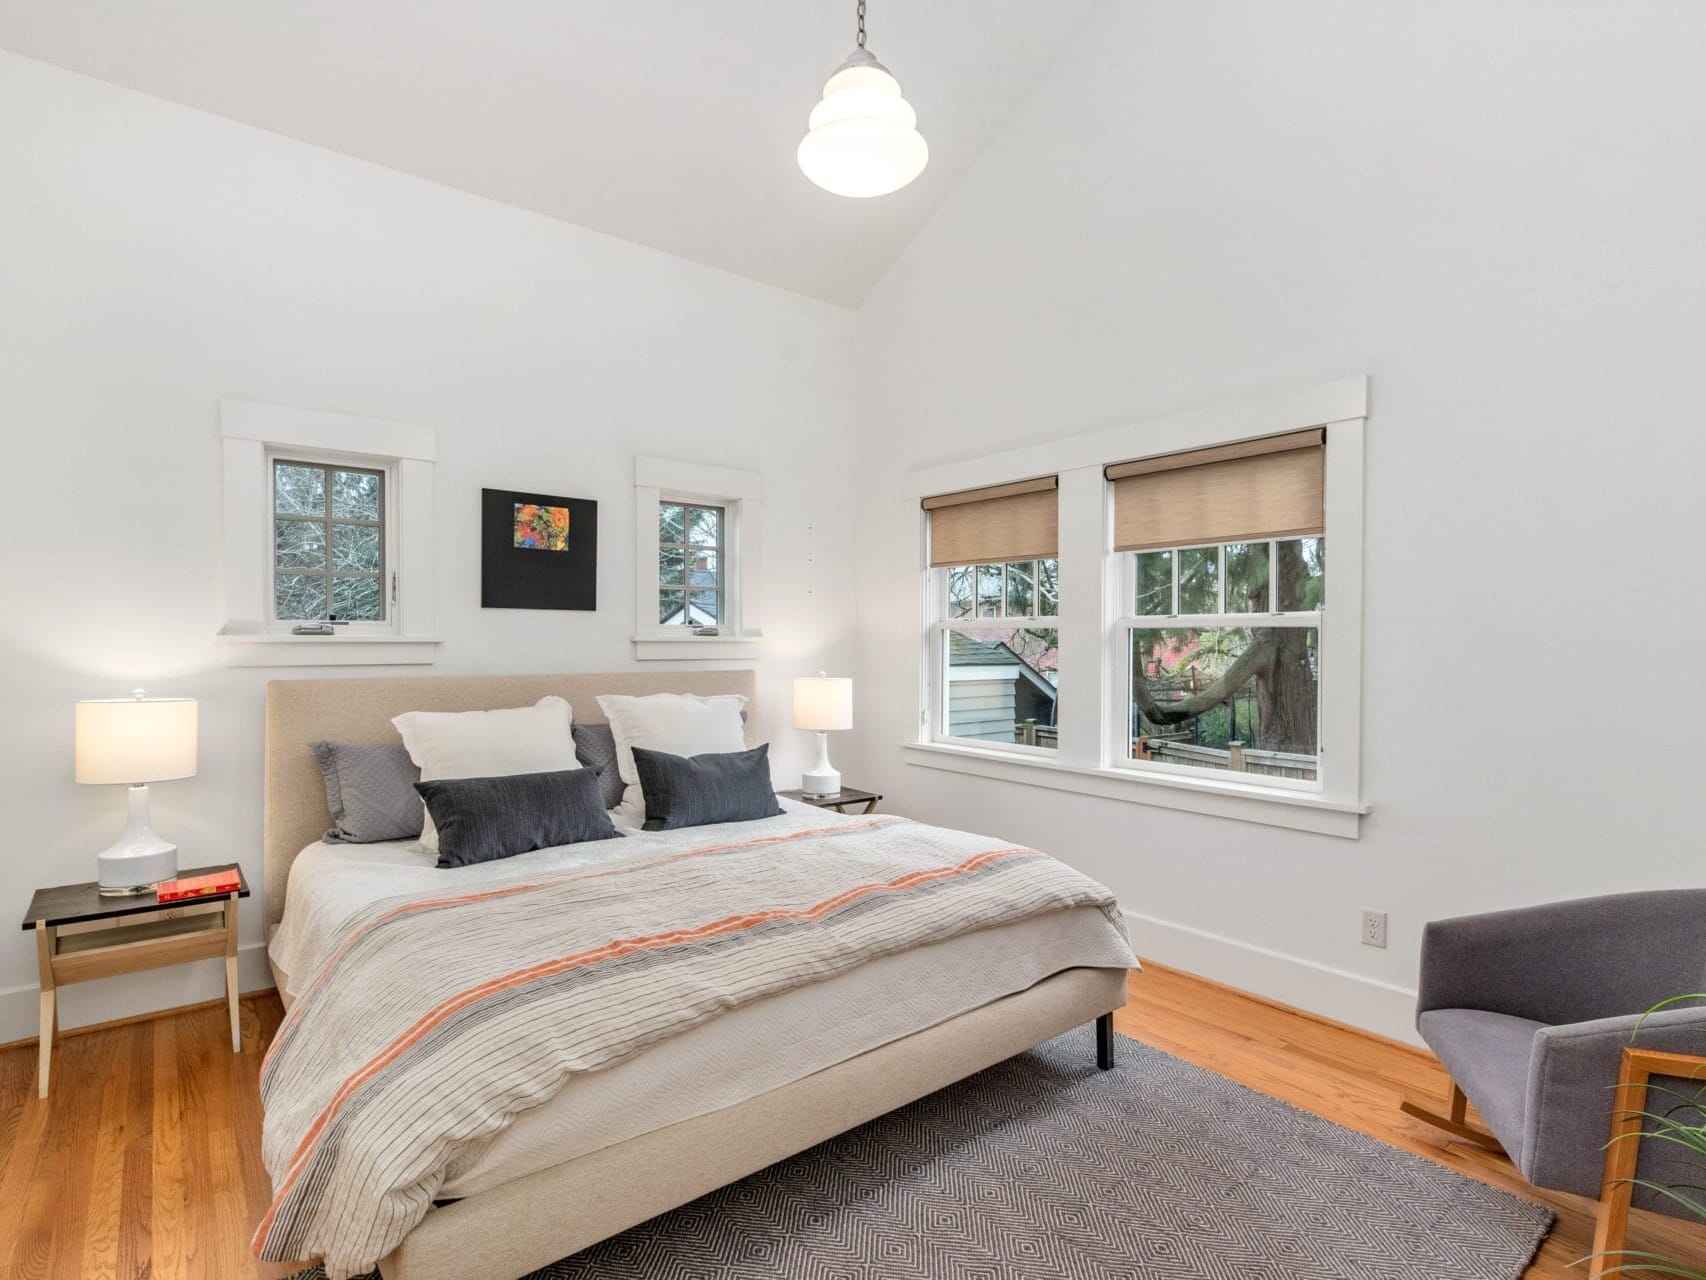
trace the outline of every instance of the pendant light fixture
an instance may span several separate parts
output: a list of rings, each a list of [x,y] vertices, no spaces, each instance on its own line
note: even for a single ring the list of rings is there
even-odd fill
[[[902,96],[897,80],[866,48],[865,0],[858,0],[856,49],[826,82],[821,100],[811,112],[808,131],[796,152],[801,169],[812,182],[836,195],[859,198],[882,196],[906,186],[926,167],[929,147],[916,128],[916,113]]]

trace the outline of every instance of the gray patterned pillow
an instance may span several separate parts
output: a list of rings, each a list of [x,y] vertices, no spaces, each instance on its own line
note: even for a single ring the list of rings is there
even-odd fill
[[[323,838],[330,843],[361,843],[418,838],[422,832],[424,807],[414,787],[421,774],[401,744],[352,744],[321,741],[310,746],[323,775],[333,825]]]
[[[598,776],[600,790],[606,809],[615,809],[623,803],[626,788],[619,775],[618,756],[612,729],[608,723],[583,723],[576,720],[571,727],[577,757],[583,767],[592,769]],[[747,712],[743,709],[739,715],[744,725],[747,719]]]
[[[625,787],[619,775],[616,747],[611,727],[606,723],[581,723],[577,721],[570,726],[577,757],[583,767],[594,771],[597,775],[601,797],[606,809],[614,809],[622,803]]]

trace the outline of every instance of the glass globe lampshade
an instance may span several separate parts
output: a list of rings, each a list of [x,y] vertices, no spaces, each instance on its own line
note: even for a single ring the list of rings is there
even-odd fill
[[[906,186],[922,172],[928,160],[928,146],[916,127],[916,113],[902,96],[897,80],[862,47],[831,76],[809,118],[809,131],[799,145],[797,156],[802,171],[813,183],[839,196],[863,198],[885,195]]]

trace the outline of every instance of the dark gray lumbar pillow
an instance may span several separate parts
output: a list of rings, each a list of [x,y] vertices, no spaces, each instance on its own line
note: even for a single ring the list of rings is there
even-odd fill
[[[425,780],[415,785],[438,830],[440,868],[466,866],[560,845],[620,838],[600,800],[597,776],[588,768],[484,778]]]
[[[333,825],[324,838],[329,843],[361,843],[418,838],[422,830],[424,809],[414,788],[420,773],[401,744],[354,744],[320,741],[310,745],[323,776]]]
[[[653,831],[771,817],[783,812],[775,796],[768,764],[768,743],[746,751],[704,754],[686,757],[635,747],[633,753],[647,812],[644,830]]]
[[[571,727],[576,754],[582,766],[597,773],[602,798],[606,809],[617,808],[622,802],[626,788],[619,773],[616,745],[610,725],[606,723],[583,723],[576,721]]]

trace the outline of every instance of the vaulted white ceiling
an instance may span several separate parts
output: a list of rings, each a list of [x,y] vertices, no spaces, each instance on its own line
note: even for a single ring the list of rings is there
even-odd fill
[[[930,165],[909,189],[873,201],[847,200],[818,190],[801,175],[793,154],[823,82],[853,46],[854,0],[203,0],[2,0],[0,45],[21,54],[836,303],[858,304],[1054,58],[1061,44],[1103,0],[869,0],[869,48],[897,74],[931,147]]]

